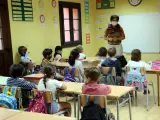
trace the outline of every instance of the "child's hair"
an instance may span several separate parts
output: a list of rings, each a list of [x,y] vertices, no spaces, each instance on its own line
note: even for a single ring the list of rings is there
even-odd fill
[[[22,56],[23,56],[23,52],[26,52],[27,50],[28,49],[24,46],[19,46],[18,49],[18,53]]]
[[[44,67],[43,66],[43,71],[44,75],[43,82],[46,89],[46,84],[47,78],[51,78],[53,76],[54,77],[56,73],[55,74],[55,70],[52,66],[48,65]]]
[[[10,68],[10,74],[13,78],[22,77],[24,71],[24,67],[20,64],[13,64]]]
[[[101,47],[96,55],[97,56],[102,57],[106,57],[107,55],[107,49],[105,47]]]
[[[78,58],[79,54],[78,50],[77,49],[73,49],[70,54],[69,59],[69,61],[68,61],[71,66],[74,66],[75,64],[75,60]]]
[[[141,60],[141,51],[138,49],[134,49],[131,54],[131,59],[132,61],[136,61],[137,62]]]
[[[45,49],[44,49],[43,53],[42,53],[44,58],[45,58],[49,55],[51,55],[53,51],[51,50],[53,49],[47,48]]]
[[[58,53],[58,51],[62,51],[62,47],[60,46],[56,46],[55,49],[54,57],[56,57],[57,53],[58,54],[62,56],[62,54]]]
[[[114,57],[116,54],[116,49],[117,48],[113,47],[108,49],[108,53],[109,57]]]
[[[98,81],[101,74],[99,70],[100,69],[98,69],[95,67],[91,68],[89,68],[85,70],[84,75],[85,73],[86,78],[88,78],[88,77],[92,79],[90,80],[97,82]]]
[[[83,48],[82,45],[78,45],[76,48],[80,54],[81,53],[83,52]]]

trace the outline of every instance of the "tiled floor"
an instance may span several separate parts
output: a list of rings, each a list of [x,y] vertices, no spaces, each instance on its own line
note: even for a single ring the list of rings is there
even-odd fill
[[[133,100],[132,105],[132,113],[133,119],[131,120],[160,120],[160,106],[159,108],[157,104],[155,106],[153,99],[152,89],[150,88],[149,88],[151,92],[149,96],[149,111],[146,110],[146,96],[141,92],[142,93],[138,93],[138,97],[137,100]],[[125,106],[120,108],[120,120],[129,120],[129,110],[128,105]],[[113,113],[114,113],[116,117],[117,116],[116,105],[117,104],[113,101],[108,101],[108,108],[110,108]],[[155,93],[157,97],[156,79],[156,77],[154,76],[147,76],[150,81],[152,79],[154,81],[155,89],[156,93]],[[72,116],[74,117],[74,112],[73,110],[75,109],[72,109]],[[72,108],[73,108],[73,101],[69,101],[71,100],[68,101],[72,104]]]

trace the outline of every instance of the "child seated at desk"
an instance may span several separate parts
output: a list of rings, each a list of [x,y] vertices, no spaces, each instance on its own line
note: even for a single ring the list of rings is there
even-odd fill
[[[138,49],[134,49],[131,54],[131,59],[128,63],[127,66],[130,67],[142,67],[146,69],[151,69],[151,66],[145,62],[143,61],[141,61],[141,51]],[[144,94],[148,93],[147,92],[145,88],[143,95]],[[149,89],[148,92],[149,93],[150,93]]]
[[[86,55],[83,53],[84,51],[82,46],[80,45],[79,45],[75,48],[78,50],[79,54],[79,58],[77,59],[82,60],[86,59]]]
[[[31,89],[36,88],[36,85],[33,83],[29,82],[25,80],[23,79],[25,78],[19,78],[22,77],[23,71],[24,71],[24,67],[22,65],[18,64],[13,64],[10,69],[10,72],[11,78],[8,78],[7,82],[7,86],[20,87],[21,87],[22,91],[22,103],[24,107],[28,105],[29,101],[29,100],[26,96],[26,91],[30,91]]]
[[[52,51],[53,53],[52,49],[48,48],[46,48],[43,52],[43,57],[44,57],[42,61],[42,65],[41,63],[42,67],[48,66],[46,65],[51,65],[52,67],[56,69],[54,65],[53,66],[52,61],[50,61],[52,57]],[[56,72],[56,79],[61,80],[63,80],[63,76],[60,74]]]
[[[96,68],[88,68],[90,69],[86,69],[84,74],[85,74],[86,79],[86,83],[84,84],[82,88],[82,92],[83,94],[96,95],[106,95],[110,93],[111,93],[111,89],[110,86],[103,84],[98,84],[98,80],[99,80],[101,74],[99,70]],[[110,111],[111,110],[107,109],[107,113],[109,117],[109,120],[114,120],[114,116],[113,115]]]
[[[62,47],[60,46],[56,46],[55,49],[54,58],[54,62],[58,62],[61,61],[62,57]]]
[[[79,71],[79,80],[80,78],[79,82],[84,82],[84,69],[81,61],[79,59],[78,61],[79,55],[79,53],[77,49],[73,49],[70,54],[69,59],[68,63],[69,61],[69,68],[77,68]]]
[[[41,79],[38,85],[38,90],[51,90],[53,94],[53,98],[54,102],[52,104],[52,109],[51,113],[53,114],[63,110],[68,109],[68,113],[64,115],[67,116],[71,116],[71,105],[69,103],[63,102],[57,103],[56,100],[56,96],[55,96],[57,89],[61,90],[65,90],[66,88],[65,84],[62,82],[58,81],[54,79],[56,73],[55,73],[54,69],[50,66],[46,65],[48,66],[46,66],[43,68],[43,72],[45,75],[43,79]]]
[[[105,47],[101,47],[100,49],[99,47],[99,50],[97,54],[96,53],[97,58],[98,56],[101,62],[100,63],[101,65],[106,58],[107,56],[107,49]]]

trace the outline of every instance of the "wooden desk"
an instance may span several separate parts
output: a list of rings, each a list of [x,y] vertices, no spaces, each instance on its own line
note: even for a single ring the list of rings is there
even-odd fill
[[[74,118],[66,117],[62,117],[53,115],[38,113],[27,112],[23,112],[21,113],[16,115],[10,118],[6,119],[7,120],[77,120]]]
[[[6,119],[14,116],[21,113],[20,112],[20,111],[11,110],[3,108],[0,108],[0,120],[6,120]]]
[[[160,84],[160,80],[159,82],[160,78],[159,80],[160,74],[160,70],[146,70],[146,74],[156,74],[157,76],[157,94],[158,102],[158,106],[160,106],[160,86],[159,88]]]
[[[117,120],[119,120],[119,110],[122,105],[127,102],[129,102],[130,119],[130,120],[132,119],[131,112],[131,100],[129,92],[134,91],[135,89],[134,87],[118,86],[116,86],[110,85],[111,89],[112,92],[106,96],[108,97],[116,100],[117,104]],[[67,89],[62,92],[71,93],[78,94],[82,94],[82,89],[83,83],[66,82],[65,82],[64,82],[67,87]],[[127,98],[121,103],[120,104],[119,99],[123,96],[125,95],[128,94],[128,98]],[[76,102],[75,104],[76,100],[75,95],[74,96],[74,104],[75,118],[76,116]]]
[[[45,76],[42,74],[34,74],[30,75],[24,76],[24,79],[33,83],[38,84],[39,83],[39,79],[40,80]]]

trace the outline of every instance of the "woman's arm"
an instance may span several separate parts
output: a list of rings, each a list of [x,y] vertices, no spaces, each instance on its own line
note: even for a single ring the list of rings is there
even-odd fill
[[[114,41],[120,40],[120,41],[125,39],[125,34],[123,28],[121,26],[120,30],[121,28],[121,34],[120,32],[121,36],[117,37],[114,38]]]

